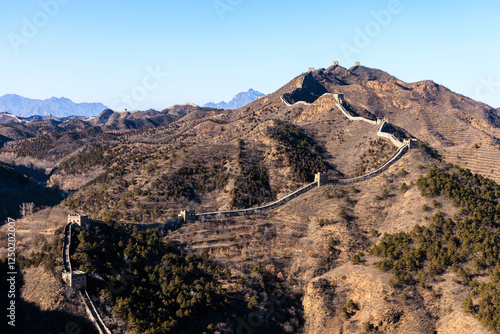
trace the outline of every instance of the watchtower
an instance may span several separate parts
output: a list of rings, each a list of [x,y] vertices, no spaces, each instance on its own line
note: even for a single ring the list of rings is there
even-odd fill
[[[310,72],[314,72],[315,70],[315,68],[313,67],[309,67],[308,71]]]
[[[319,172],[315,174],[315,182],[317,182],[318,186],[328,185],[329,179],[328,174]]]
[[[182,210],[178,216],[182,218],[184,222],[195,220],[196,220],[196,217],[195,210]]]
[[[344,95],[342,94],[334,94],[334,96],[338,103],[342,105],[344,100]]]
[[[82,289],[86,289],[87,285],[87,275],[85,272],[81,271],[73,271],[71,272],[63,272],[62,275],[63,281],[64,281],[72,288],[77,290]]]
[[[409,149],[413,149],[418,148],[418,140],[416,139],[407,139],[403,141],[403,142],[406,146],[407,144]]]
[[[339,64],[339,62],[338,61],[334,61],[333,64],[333,66],[338,66]]]
[[[68,222],[69,224],[73,223],[78,225],[82,227],[86,227],[88,223],[88,216],[76,214],[71,214],[69,215],[68,216]]]
[[[356,61],[355,64],[355,66],[360,66],[360,62],[358,61]]]

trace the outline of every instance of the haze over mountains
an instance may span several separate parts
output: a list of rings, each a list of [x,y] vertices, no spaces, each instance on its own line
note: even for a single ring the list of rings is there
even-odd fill
[[[218,103],[211,102],[206,104],[202,106],[207,107],[221,109],[238,109],[252,102],[265,95],[265,94],[259,92],[252,89],[250,89],[246,92],[242,92],[236,95],[231,101],[227,102],[223,101]]]
[[[27,98],[14,94],[6,94],[0,98],[0,112],[4,112],[6,111],[13,115],[25,117],[35,116],[33,115],[45,116],[50,115],[58,117],[66,117],[75,115],[89,117],[96,116],[107,107],[101,103],[76,103],[64,97],[58,98],[54,97],[44,100]]]
[[[83,116],[89,118],[99,116],[104,110],[108,115],[110,111],[103,103],[76,103],[65,97],[58,98],[54,97],[44,100],[36,99],[32,99],[14,94],[7,94],[0,97],[0,123],[5,123],[11,121],[18,122],[48,120],[55,117],[64,120],[68,117],[75,116]],[[242,92],[236,95],[230,102],[210,103],[205,104],[203,107],[221,109],[238,109],[252,102],[265,95],[257,91],[251,89],[246,92]],[[123,118],[127,115],[113,116],[113,118]],[[37,117],[40,116],[50,116],[49,118],[45,117]],[[193,104],[186,104],[187,107]],[[170,108],[178,109],[174,106]],[[128,111],[127,116],[131,114]]]

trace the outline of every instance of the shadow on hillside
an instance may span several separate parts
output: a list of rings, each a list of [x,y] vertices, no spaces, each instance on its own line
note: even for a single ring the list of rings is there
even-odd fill
[[[21,165],[15,165],[8,163],[4,162],[0,162],[4,165],[11,168],[16,172],[23,175],[26,175],[29,179],[39,181],[37,182],[45,183],[49,180],[50,176],[46,174],[46,170],[43,168],[37,167],[33,165],[31,166],[33,167],[29,167],[19,164]]]
[[[24,203],[34,202],[35,206],[35,211],[40,208],[46,206],[54,206],[60,203],[63,198],[60,191],[55,189],[49,188],[27,178],[22,174],[15,171],[11,168],[0,164],[0,227],[6,221],[8,217],[15,219],[20,217],[20,206]]]
[[[7,275],[8,271],[7,262],[0,261],[1,274],[0,289],[2,293],[0,297],[0,306],[2,310],[7,310],[1,313],[7,315],[11,312],[6,309],[10,306],[11,300],[15,300],[15,328],[7,323],[12,320],[5,316],[1,318],[0,329],[0,333],[11,333],[34,334],[45,333],[49,334],[70,333],[86,333],[97,334],[97,332],[92,324],[87,318],[76,316],[61,310],[53,311],[42,311],[35,303],[26,302],[19,297],[24,284],[24,280],[20,270],[17,267],[17,275],[15,275],[16,288],[15,289],[15,299],[10,299],[8,293],[10,289],[10,284],[7,280],[12,275]],[[79,303],[78,297],[75,292],[72,297]]]
[[[296,103],[301,101],[309,103],[313,103],[320,97],[324,94],[328,92],[324,86],[320,84],[317,80],[314,79],[310,73],[305,75],[302,87],[295,90],[291,93],[284,94],[284,98],[290,103]]]

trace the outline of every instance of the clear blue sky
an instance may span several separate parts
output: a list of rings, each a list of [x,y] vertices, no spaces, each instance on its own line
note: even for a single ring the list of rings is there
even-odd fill
[[[252,88],[270,94],[310,66],[327,68],[336,59],[345,67],[350,67],[356,59],[366,66],[383,69],[405,81],[431,79],[456,91],[500,108],[500,19],[500,1],[474,1],[378,0],[265,1],[259,0],[151,0],[147,1],[89,0],[70,0],[14,1],[0,0],[0,95],[13,93],[33,98],[66,97],[78,102],[101,102],[111,107],[150,108],[160,109],[178,103],[190,102],[198,104],[228,100],[237,93]],[[376,19],[373,13],[386,13]],[[155,78],[148,73],[159,71]]]

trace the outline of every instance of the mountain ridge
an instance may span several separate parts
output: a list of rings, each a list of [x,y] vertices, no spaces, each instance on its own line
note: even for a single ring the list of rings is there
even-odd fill
[[[90,103],[86,102],[80,103],[76,103],[65,97],[58,98],[54,97],[42,100],[40,99],[33,99],[14,94],[6,94],[0,97],[0,111],[6,111],[13,115],[25,117],[36,116],[45,116],[52,115],[58,117],[66,117],[75,115],[89,117],[96,116],[103,110],[107,108],[103,103]]]
[[[232,100],[228,102],[222,101],[218,103],[210,102],[202,106],[204,107],[220,109],[238,109],[256,100],[261,97],[265,96],[265,94],[259,92],[253,89],[250,89],[246,92],[241,92],[236,95]]]

